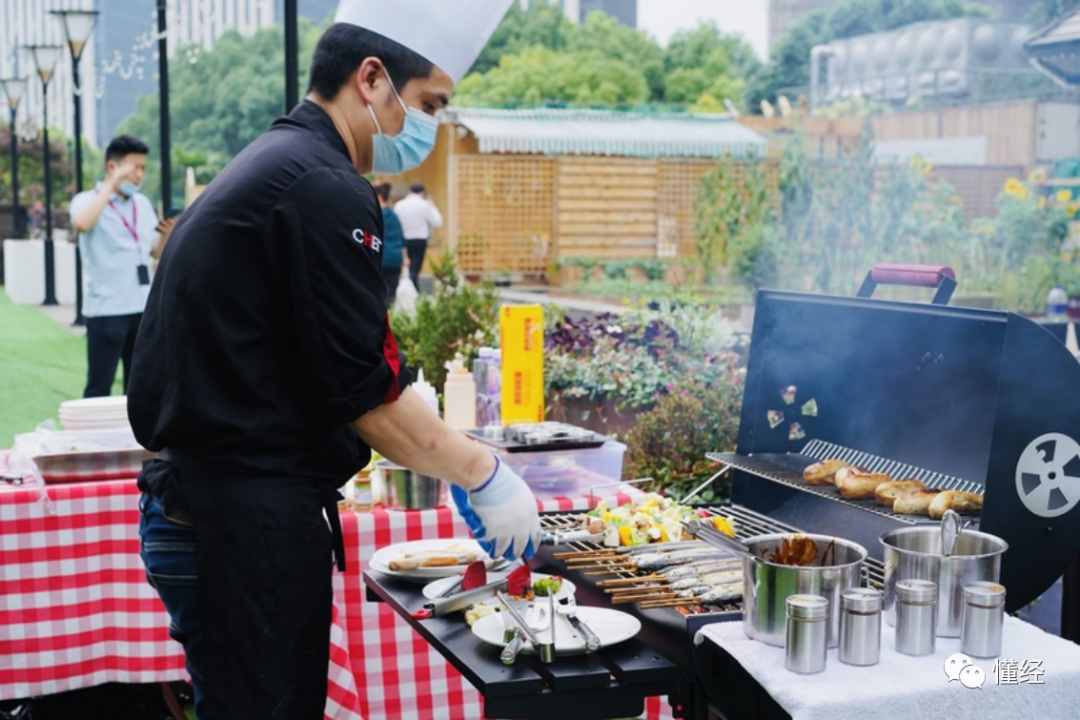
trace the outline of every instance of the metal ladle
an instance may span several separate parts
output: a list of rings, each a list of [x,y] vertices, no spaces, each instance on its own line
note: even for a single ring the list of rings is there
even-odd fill
[[[971,525],[971,521],[964,521],[960,515],[953,510],[949,509],[942,515],[941,524],[942,551],[943,557],[949,557],[953,555],[957,543],[963,530]]]

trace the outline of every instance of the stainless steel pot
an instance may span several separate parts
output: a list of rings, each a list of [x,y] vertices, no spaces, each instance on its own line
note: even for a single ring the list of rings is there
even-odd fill
[[[386,507],[413,510],[432,509],[446,504],[448,490],[446,484],[438,478],[421,474],[394,464],[386,460],[378,460],[375,469],[381,474],[384,485],[383,502]]]
[[[886,622],[895,626],[896,582],[902,580],[929,580],[937,583],[939,594],[936,627],[937,637],[959,637],[961,633],[962,612],[964,604],[963,589],[965,585],[978,581],[998,582],[1002,555],[1008,548],[1007,542],[997,537],[980,531],[965,530],[958,536],[952,555],[946,558],[943,553],[942,531],[937,524],[918,527],[905,527],[890,531],[881,536],[880,541],[884,546],[885,576],[885,590],[884,609]]]
[[[744,631],[749,637],[782,648],[786,638],[786,602],[789,595],[804,594],[824,596],[829,602],[829,617],[827,625],[827,647],[837,647],[839,640],[840,594],[842,590],[859,586],[862,566],[868,554],[862,546],[843,539],[813,534],[770,534],[749,538],[745,542],[750,554],[744,557],[744,582],[743,621]],[[777,551],[785,539],[807,537],[816,543],[817,553],[811,564],[804,566],[783,565],[763,560]]]

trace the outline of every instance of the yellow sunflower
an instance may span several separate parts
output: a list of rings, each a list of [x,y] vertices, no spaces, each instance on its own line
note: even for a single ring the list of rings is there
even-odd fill
[[[1019,179],[1015,178],[1010,178],[1005,182],[1004,189],[1005,193],[1012,196],[1017,197],[1023,192],[1027,192]]]
[[[1047,175],[1045,169],[1041,167],[1037,167],[1028,175],[1028,181],[1032,184],[1040,184],[1045,180]]]
[[[1056,196],[1055,196],[1058,203],[1067,203],[1071,198],[1072,194],[1070,190],[1066,189],[1062,189],[1057,191]]]

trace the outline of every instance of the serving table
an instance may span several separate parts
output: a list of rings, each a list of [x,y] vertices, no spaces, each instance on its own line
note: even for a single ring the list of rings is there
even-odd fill
[[[169,618],[154,590],[147,584],[139,552],[137,487],[133,479],[77,482],[47,486],[47,502],[35,483],[16,485],[0,482],[0,700],[39,696],[111,682],[154,683],[187,679],[181,646],[168,636]],[[386,603],[366,602],[362,574],[376,549],[398,542],[467,536],[467,526],[451,507],[416,512],[376,508],[370,512],[340,511],[349,571],[334,574],[335,599],[326,717],[332,719],[435,718],[451,720],[482,717],[483,698],[470,682]],[[587,495],[538,501],[541,510],[585,510],[590,503]],[[636,491],[624,485],[625,491],[609,494],[608,502],[627,502]],[[661,700],[653,697],[647,705],[652,717],[661,717]],[[0,450],[0,475],[6,471],[7,453]]]
[[[480,642],[458,614],[418,621],[411,614],[422,609],[427,600],[421,592],[421,585],[375,571],[366,571],[362,579],[369,590],[402,618],[433,648],[443,655],[484,697],[484,718],[557,718],[564,720],[596,720],[641,715],[647,698],[671,694],[680,673],[674,664],[636,638],[588,654],[557,658],[550,664],[541,664],[537,658],[523,653],[512,666],[505,666],[499,658],[500,648]]]
[[[857,667],[839,663],[836,648],[828,650],[826,670],[820,674],[798,675],[784,668],[785,650],[747,638],[740,622],[710,624],[698,632],[694,653],[702,676],[711,678],[711,699],[726,718],[753,717],[762,720],[834,720],[838,718],[874,718],[878,720],[906,720],[919,717],[1001,719],[1075,717],[1080,700],[1080,647],[1014,617],[1005,617],[1001,657],[988,659],[969,658],[978,671],[947,673],[948,660],[961,651],[959,638],[937,638],[934,654],[914,658],[895,652],[895,628],[883,623],[881,655],[877,666]]]

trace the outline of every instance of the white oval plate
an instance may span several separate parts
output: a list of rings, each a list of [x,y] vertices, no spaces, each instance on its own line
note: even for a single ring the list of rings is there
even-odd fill
[[[456,581],[458,577],[447,577],[429,583],[422,590],[423,595],[429,599],[434,599],[444,590]],[[489,583],[505,578],[520,565],[514,564],[502,570],[488,573],[487,579]],[[576,586],[570,581],[563,577],[561,589],[556,594],[556,599],[566,596],[572,597],[576,591]],[[531,573],[531,582],[552,576],[546,574]],[[486,600],[476,604],[486,604]],[[492,599],[496,595],[493,590]]]
[[[460,565],[420,568],[413,570],[391,570],[389,564],[404,554],[428,551],[460,551],[474,553],[478,559],[483,560],[490,565],[497,561],[491,559],[476,541],[471,539],[439,539],[435,540],[421,540],[395,544],[376,551],[369,562],[369,568],[390,575],[417,581],[425,581],[457,575],[464,572],[468,565]]]
[[[635,637],[641,628],[640,620],[627,613],[611,609],[577,606],[577,615],[580,620],[588,625],[601,641],[601,647],[606,647],[620,643]],[[556,616],[554,620],[556,656],[583,654],[587,651],[584,639],[574,630],[565,616],[559,614],[556,605]],[[484,617],[472,626],[473,633],[482,641],[500,647],[505,647],[504,632],[506,627],[502,612]],[[549,636],[549,630],[538,631],[539,639],[546,641]],[[533,653],[531,646],[526,643],[522,653]]]

